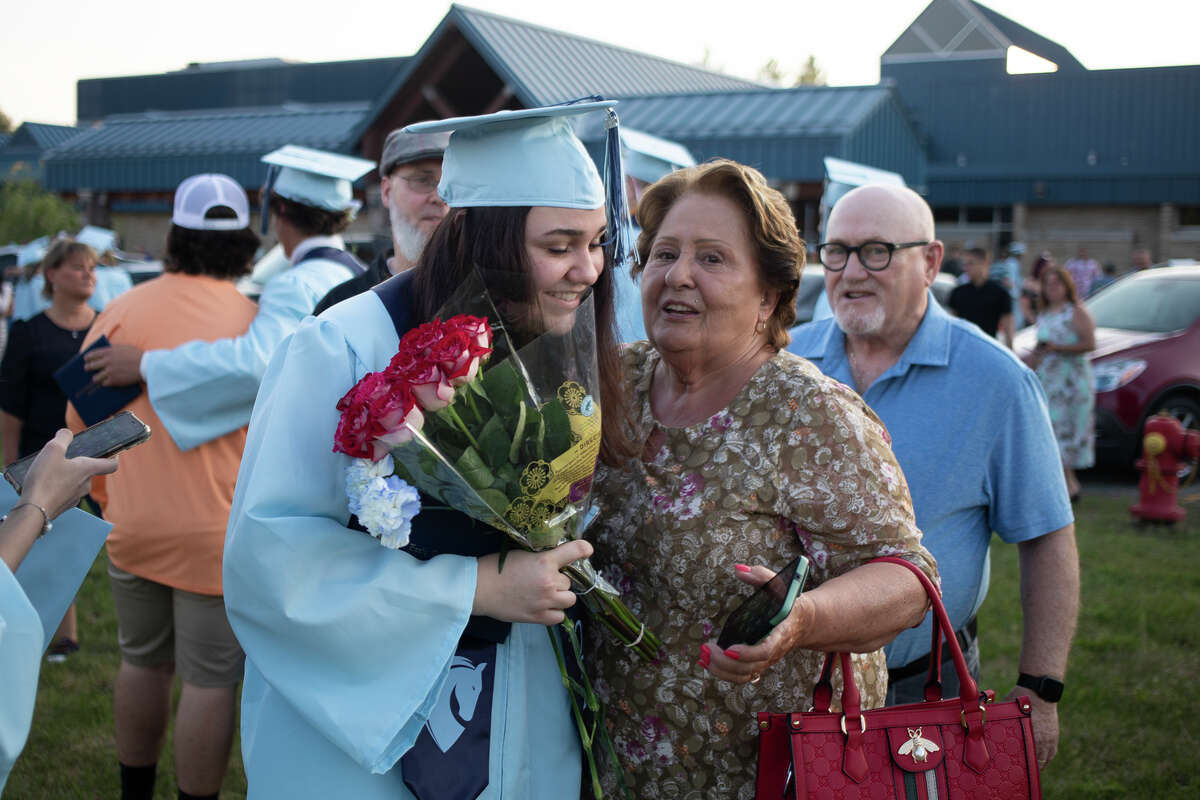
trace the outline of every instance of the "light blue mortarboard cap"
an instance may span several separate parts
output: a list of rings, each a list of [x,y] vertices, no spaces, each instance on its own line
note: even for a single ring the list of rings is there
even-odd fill
[[[269,188],[272,193],[299,203],[328,211],[338,212],[350,209],[357,210],[360,204],[353,196],[353,182],[374,168],[374,163],[360,158],[292,145],[287,145],[262,157],[262,162],[272,166],[276,174]]]
[[[695,166],[696,161],[689,151],[681,144],[623,126],[620,132],[624,168],[627,174],[646,183],[653,183],[665,176],[678,169]]]
[[[630,255],[632,239],[623,192],[615,102],[590,97],[584,101],[539,108],[501,111],[491,114],[417,123],[403,129],[410,133],[452,132],[443,159],[439,195],[451,207],[505,207],[542,206],[581,209],[606,208],[615,263],[621,263]],[[598,111],[605,112],[610,144],[606,149],[605,180],[601,179],[593,161],[572,128],[570,117]]]
[[[102,255],[106,252],[115,248],[117,236],[115,231],[96,226],[88,225],[79,231],[74,238],[78,242],[90,246],[98,255]]]
[[[43,236],[21,246],[17,254],[17,266],[22,267],[39,262],[43,259],[47,251],[49,241],[48,237]]]

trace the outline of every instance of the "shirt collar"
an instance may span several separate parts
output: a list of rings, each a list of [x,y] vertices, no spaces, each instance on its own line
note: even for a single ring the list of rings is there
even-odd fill
[[[952,318],[938,303],[931,292],[927,292],[927,310],[919,326],[895,365],[888,372],[905,369],[910,365],[946,366],[949,362],[950,354]],[[800,356],[811,359],[826,359],[832,362],[846,360],[845,337],[835,320],[831,319],[823,337],[816,337],[798,352]]]
[[[346,250],[343,238],[339,235],[335,235],[331,236],[316,236],[308,238],[302,241],[295,247],[290,260],[292,265],[294,265],[303,259],[308,252],[318,247],[332,247],[339,250]]]

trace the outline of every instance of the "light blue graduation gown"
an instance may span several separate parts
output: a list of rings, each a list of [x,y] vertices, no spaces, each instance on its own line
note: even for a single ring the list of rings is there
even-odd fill
[[[17,281],[14,288],[12,321],[28,320],[50,307],[52,301],[42,295],[42,289],[44,285],[44,276],[40,272],[27,281],[23,280]]]
[[[337,400],[367,372],[384,369],[399,344],[391,320],[375,292],[365,292],[305,321],[270,361],[254,411],[234,500],[224,554],[224,593],[230,620],[247,656],[242,711],[242,746],[250,798],[302,797],[411,798],[397,762],[414,742],[438,700],[458,641],[470,617],[476,582],[476,559],[444,554],[423,562],[404,552],[385,549],[374,538],[349,529],[343,475],[350,458],[332,452]],[[492,716],[490,783],[482,798],[576,798],[579,792],[580,760],[578,738],[545,626],[514,624],[506,641],[498,645]]]
[[[102,546],[111,524],[77,509],[71,509],[55,520],[53,531],[35,542],[15,575],[0,560],[0,794],[27,739],[34,709],[42,654]],[[7,513],[18,498],[7,484],[0,482],[0,509]]]
[[[268,281],[259,300],[259,309],[245,335],[213,341],[192,341],[170,350],[147,351],[141,364],[150,402],[175,444],[184,452],[247,425],[262,377],[273,352],[333,287],[349,279],[354,274],[338,262],[314,258],[282,272]],[[296,248],[295,254],[302,254],[310,238]],[[321,244],[331,241],[323,236]]]
[[[96,271],[96,286],[87,304],[97,311],[102,311],[115,297],[132,288],[132,281],[128,273],[124,268],[112,266],[97,266]]]

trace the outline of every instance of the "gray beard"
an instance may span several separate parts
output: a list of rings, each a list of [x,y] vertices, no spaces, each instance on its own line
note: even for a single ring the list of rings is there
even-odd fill
[[[886,319],[886,314],[883,308],[879,306],[867,313],[855,312],[841,312],[835,304],[833,310],[835,321],[844,334],[863,336],[873,335],[882,330]]]
[[[393,241],[397,254],[410,264],[414,264],[419,259],[430,236],[404,218],[394,208],[389,206],[389,217]]]

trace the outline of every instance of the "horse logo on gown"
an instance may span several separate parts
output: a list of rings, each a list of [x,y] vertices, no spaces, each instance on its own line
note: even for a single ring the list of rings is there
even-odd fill
[[[445,754],[456,743],[474,716],[483,686],[483,677],[489,663],[474,664],[470,659],[455,655],[452,659],[449,674],[437,702],[426,723],[426,727],[437,747]]]

